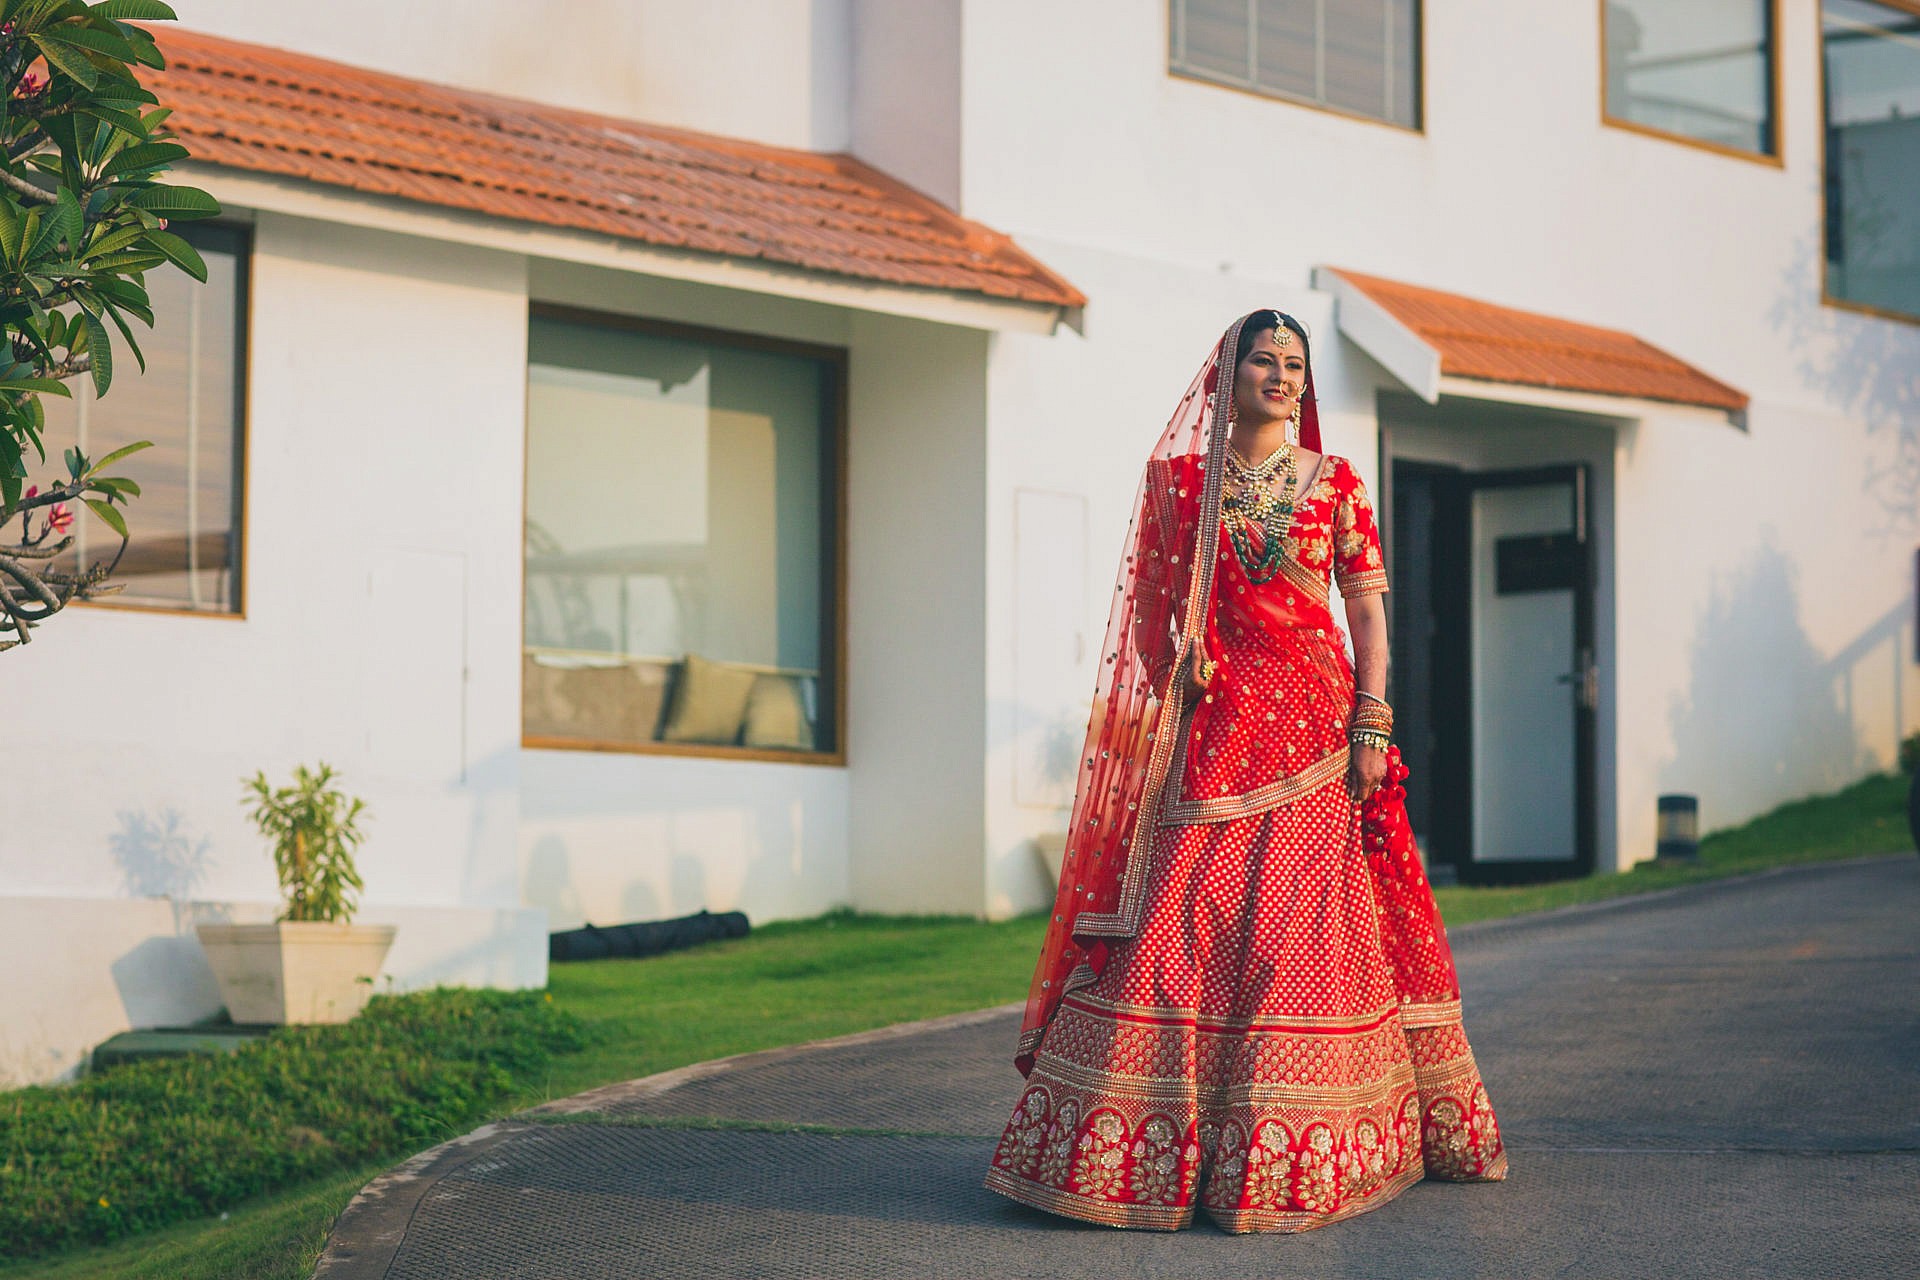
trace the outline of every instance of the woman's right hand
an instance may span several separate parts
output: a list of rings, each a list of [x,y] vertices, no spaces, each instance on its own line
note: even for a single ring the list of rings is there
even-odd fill
[[[1208,689],[1208,683],[1203,674],[1212,674],[1206,670],[1211,665],[1206,656],[1203,646],[1197,644],[1188,652],[1188,660],[1183,674],[1185,683],[1185,701],[1189,706],[1198,702]]]

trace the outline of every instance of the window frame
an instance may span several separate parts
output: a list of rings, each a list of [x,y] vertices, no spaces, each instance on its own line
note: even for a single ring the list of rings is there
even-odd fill
[[[69,606],[150,615],[245,622],[250,598],[251,557],[247,545],[250,527],[252,442],[251,437],[250,364],[254,341],[255,310],[252,304],[256,261],[253,222],[220,217],[204,222],[177,225],[171,229],[193,243],[203,234],[232,237],[243,262],[236,274],[236,310],[233,395],[236,412],[235,448],[236,452],[232,545],[237,562],[234,571],[235,608],[224,610],[194,609],[176,605],[145,603],[113,594],[72,601]],[[126,508],[134,538],[138,537],[138,498]],[[195,247],[205,253],[208,247],[195,243]],[[130,474],[137,480],[137,463]]]
[[[1238,81],[1177,65],[1174,59],[1173,42],[1176,4],[1184,4],[1185,0],[1170,0],[1163,6],[1164,24],[1161,44],[1168,78],[1239,93],[1260,99],[1316,111],[1343,119],[1387,128],[1404,135],[1425,136],[1427,115],[1427,54],[1428,28],[1425,19],[1426,0],[1415,0],[1414,72],[1416,80],[1414,101],[1417,123],[1409,125],[1243,81]]]
[[[1819,156],[1821,183],[1819,249],[1816,259],[1821,304],[1834,309],[1909,325],[1920,325],[1920,313],[1910,313],[1836,297],[1830,291],[1827,252],[1830,212],[1826,191],[1828,170],[1828,84],[1825,51],[1825,1],[1816,0],[1814,7],[1815,38],[1820,102],[1819,135],[1820,139]],[[1920,0],[1870,0],[1876,4],[1920,19]]]
[[[661,742],[611,742],[593,738],[527,734],[523,692],[517,701],[521,748],[838,767],[847,764],[847,565],[849,352],[846,348],[612,311],[535,300],[529,302],[527,322],[540,319],[609,328],[642,335],[800,357],[824,362],[831,371],[833,403],[822,419],[830,448],[825,513],[832,523],[832,552],[827,558],[833,580],[822,594],[828,615],[822,619],[822,637],[831,640],[831,659],[822,665],[831,682],[824,702],[833,709],[833,744],[830,750],[799,751],[738,745]],[[531,435],[531,378],[527,382],[528,403],[523,411],[522,456],[520,651],[524,655],[528,580],[524,569]]]
[[[1695,148],[1709,153],[1783,170],[1786,165],[1783,119],[1783,62],[1781,46],[1783,31],[1783,0],[1767,0],[1769,56],[1768,106],[1773,147],[1771,152],[1753,152],[1671,131],[1613,115],[1608,108],[1607,95],[1608,79],[1607,0],[1597,0],[1600,122],[1606,127]]]

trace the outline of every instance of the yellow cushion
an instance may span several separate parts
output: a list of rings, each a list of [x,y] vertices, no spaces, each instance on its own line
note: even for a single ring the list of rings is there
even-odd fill
[[[762,748],[810,751],[814,749],[813,729],[806,716],[798,678],[784,675],[762,674],[755,680],[745,710],[743,745]]]
[[[756,677],[754,672],[689,654],[683,663],[661,741],[706,744],[734,744],[737,740]]]

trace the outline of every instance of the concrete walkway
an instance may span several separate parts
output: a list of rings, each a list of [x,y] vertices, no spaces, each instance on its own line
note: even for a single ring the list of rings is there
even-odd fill
[[[1302,1276],[1485,1277],[1920,1276],[1920,860],[1909,855],[1781,872],[1455,931],[1469,1029],[1513,1156],[1511,1181],[1489,1185],[1420,1184],[1372,1214],[1307,1235],[1233,1237],[1206,1225],[1176,1234],[1114,1232],[1032,1212],[982,1189],[980,1179],[1021,1082],[1008,1061],[1018,1011],[1001,1009],[708,1064],[581,1094],[429,1152],[370,1185],[342,1216],[316,1275],[328,1280],[524,1277],[969,1277]]]

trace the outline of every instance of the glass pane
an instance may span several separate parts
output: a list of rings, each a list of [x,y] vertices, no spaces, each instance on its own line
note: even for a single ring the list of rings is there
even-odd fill
[[[1839,299],[1920,317],[1920,18],[1863,0],[1825,0],[1823,19],[1827,101],[1827,247],[1829,295]]]
[[[1317,0],[1259,0],[1258,59],[1257,76],[1260,87],[1317,102],[1320,98],[1316,36]]]
[[[1388,92],[1389,119],[1394,123],[1413,128],[1420,127],[1420,51],[1419,0],[1389,0]]]
[[[665,741],[830,750],[832,479],[834,368],[821,360],[540,317],[532,321],[530,344],[525,609],[525,729],[529,735],[625,742]]]
[[[1285,97],[1418,128],[1419,0],[1174,0],[1172,65],[1177,69]]]
[[[1771,0],[1608,0],[1606,7],[1606,103],[1609,116],[1707,142],[1757,154],[1775,153],[1770,87],[1773,52],[1770,25]]]
[[[143,492],[125,508],[131,536],[123,555],[119,538],[82,508],[72,530],[76,545],[61,565],[108,563],[121,554],[113,578],[124,590],[101,599],[111,603],[235,613],[239,608],[240,405],[238,371],[242,368],[244,238],[228,228],[176,228],[199,248],[210,272],[204,286],[174,268],[150,271],[145,277],[156,320],[151,330],[132,324],[147,366],[144,375],[117,333],[114,338],[115,376],[106,398],[95,399],[88,377],[73,379],[74,399],[47,397],[49,478],[59,469],[58,456],[73,443],[95,459],[140,439],[155,445],[110,469],[140,483]]]
[[[1325,52],[1326,102],[1333,107],[1377,118],[1387,117],[1387,74],[1388,6],[1385,0],[1333,0],[1325,6]]]
[[[1175,35],[1184,35],[1184,50],[1175,49],[1176,59],[1182,68],[1242,83],[1249,81],[1248,17],[1250,0],[1179,0],[1183,29]]]

